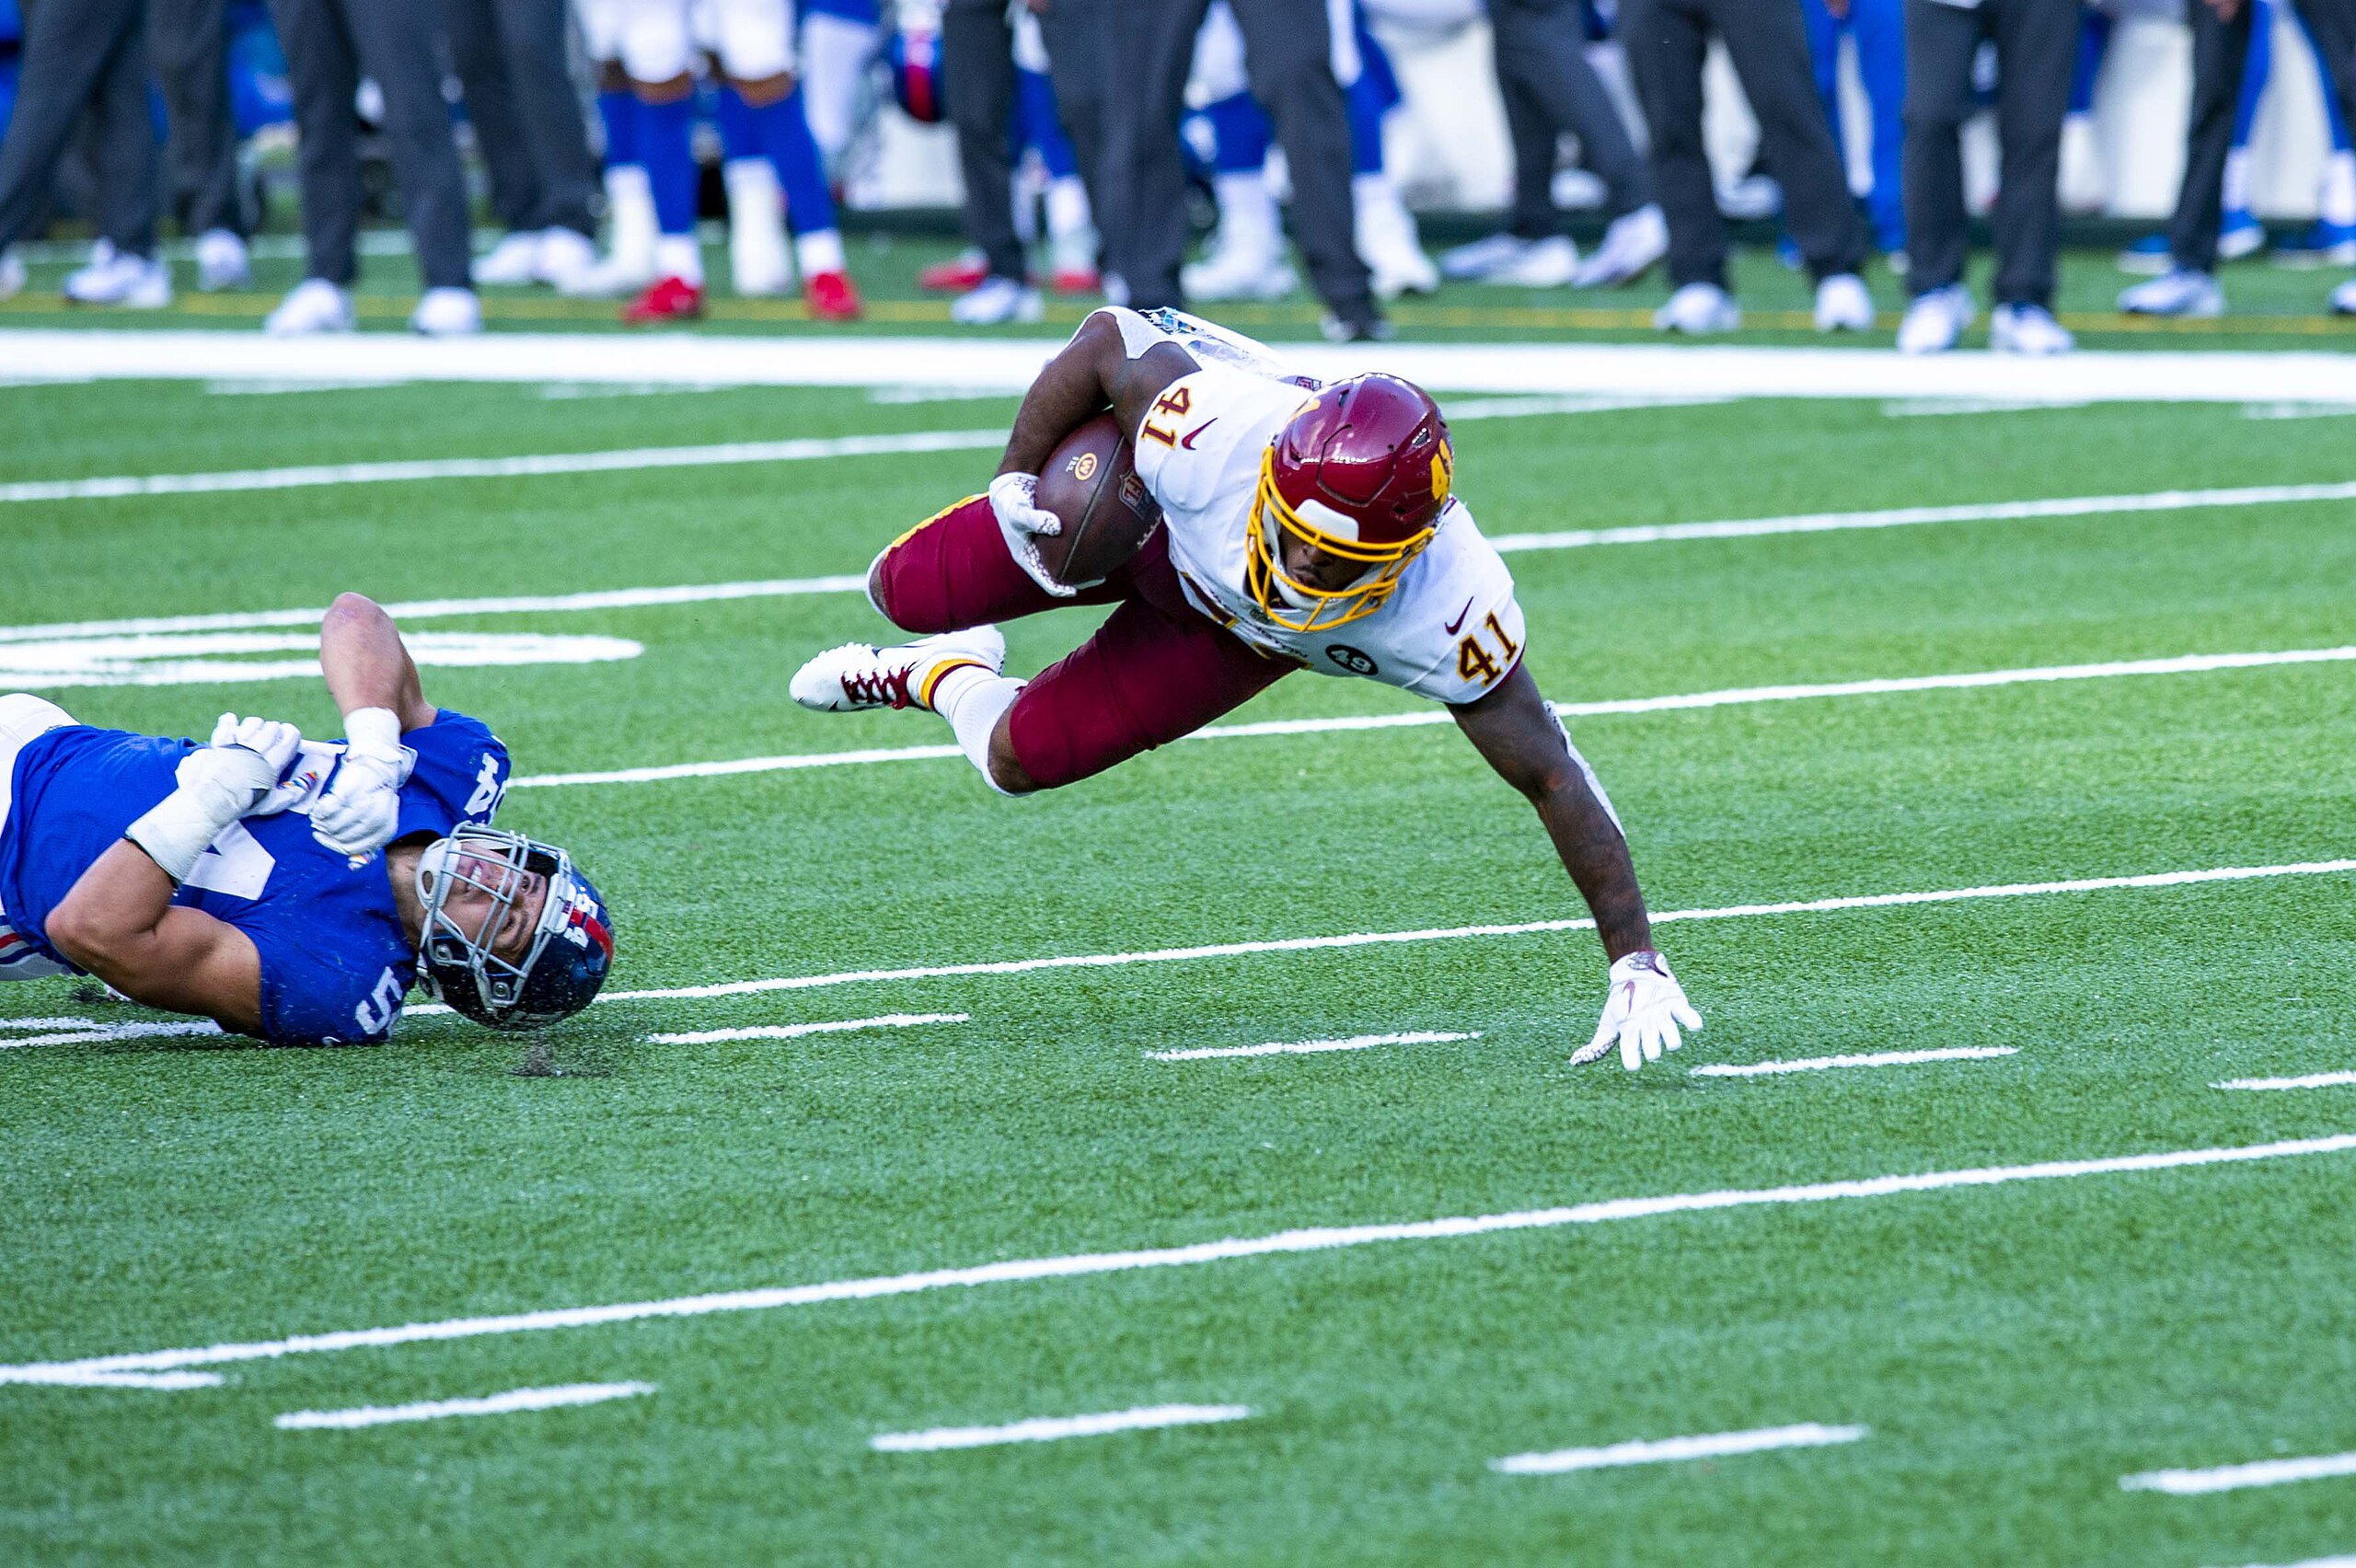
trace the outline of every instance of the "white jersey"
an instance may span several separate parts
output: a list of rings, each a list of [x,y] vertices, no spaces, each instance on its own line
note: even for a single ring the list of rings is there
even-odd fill
[[[1509,571],[1460,501],[1447,503],[1431,543],[1408,563],[1388,602],[1370,614],[1327,629],[1298,632],[1271,621],[1246,587],[1246,536],[1266,447],[1313,392],[1301,383],[1276,379],[1230,363],[1211,363],[1172,385],[1148,411],[1134,435],[1137,472],[1161,506],[1171,556],[1191,604],[1249,644],[1323,674],[1369,677],[1453,706],[1472,702],[1492,688],[1517,665],[1525,641],[1525,625]]]

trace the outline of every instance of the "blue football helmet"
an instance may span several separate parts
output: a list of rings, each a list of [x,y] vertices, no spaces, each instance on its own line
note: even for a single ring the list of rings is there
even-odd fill
[[[486,825],[464,824],[427,847],[417,865],[416,888],[425,911],[420,954],[421,982],[428,994],[484,1026],[503,1031],[535,1030],[558,1021],[587,1007],[607,976],[614,954],[612,918],[600,894],[561,848]],[[542,886],[545,890],[521,956],[503,957],[498,951],[510,914]],[[464,890],[485,895],[487,905],[467,895],[455,914],[449,903]]]

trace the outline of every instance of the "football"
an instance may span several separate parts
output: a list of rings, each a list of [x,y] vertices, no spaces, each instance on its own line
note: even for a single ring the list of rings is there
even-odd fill
[[[1109,412],[1087,421],[1063,439],[1042,469],[1036,491],[1036,503],[1063,520],[1062,533],[1036,539],[1043,562],[1058,582],[1078,587],[1102,581],[1132,559],[1160,524],[1160,509],[1135,471],[1131,448],[1114,418]]]

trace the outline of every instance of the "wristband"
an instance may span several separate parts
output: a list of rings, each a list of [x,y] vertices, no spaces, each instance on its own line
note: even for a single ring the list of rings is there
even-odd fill
[[[397,763],[402,751],[400,738],[402,731],[398,717],[390,709],[380,707],[369,707],[352,710],[344,716],[347,744],[352,753]]]
[[[125,828],[123,836],[144,851],[176,884],[186,882],[199,858],[225,827],[240,815],[239,803],[225,798],[226,792],[217,788],[180,787]]]

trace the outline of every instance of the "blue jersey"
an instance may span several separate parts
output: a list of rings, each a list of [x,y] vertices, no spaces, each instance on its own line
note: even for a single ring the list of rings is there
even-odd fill
[[[388,1034],[414,978],[416,951],[399,919],[382,852],[357,860],[328,848],[314,838],[307,813],[341,762],[341,747],[306,744],[295,771],[315,780],[304,799],[284,813],[234,822],[205,851],[173,900],[235,926],[253,941],[260,956],[261,1035],[274,1044],[374,1043]],[[87,869],[139,817],[175,790],[178,763],[202,743],[68,725],[28,742],[16,761],[12,806],[0,830],[0,911],[39,953],[64,963],[42,936],[46,918]],[[401,790],[397,838],[425,831],[441,837],[459,824],[491,821],[511,767],[504,745],[478,720],[445,709],[431,726],[402,734],[416,761]]]

